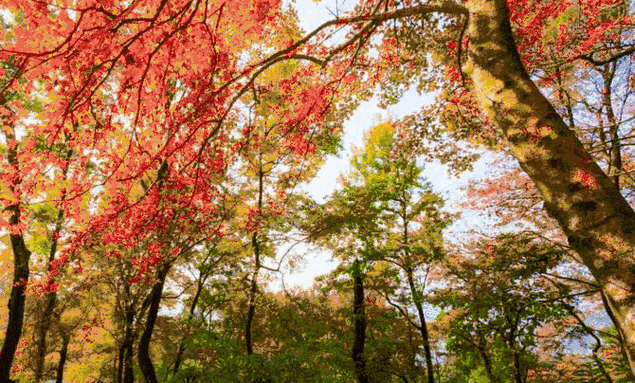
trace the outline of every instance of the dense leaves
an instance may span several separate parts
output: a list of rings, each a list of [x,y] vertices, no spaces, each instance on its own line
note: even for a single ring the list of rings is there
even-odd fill
[[[631,3],[618,0],[571,1],[565,0],[361,1],[309,33],[300,29],[293,3],[270,0],[230,1],[140,0],[100,2],[92,0],[6,0],[0,7],[0,206],[0,227],[6,240],[1,252],[2,320],[7,326],[0,355],[0,381],[42,381],[305,382],[488,382],[625,382],[635,380],[635,321],[632,186],[633,21]],[[435,93],[435,103],[406,118],[374,124],[351,158],[351,171],[323,204],[301,191],[328,156],[337,153],[343,124],[358,104],[378,91],[381,106],[396,104],[411,89]],[[445,212],[443,199],[422,177],[425,162],[439,160],[457,174],[470,168],[486,149],[499,153],[500,171],[487,173],[491,179],[472,184],[463,206],[488,211],[510,233],[477,233],[448,243],[443,232],[459,215]],[[327,249],[341,264],[307,290],[274,289],[268,284],[315,248]]]

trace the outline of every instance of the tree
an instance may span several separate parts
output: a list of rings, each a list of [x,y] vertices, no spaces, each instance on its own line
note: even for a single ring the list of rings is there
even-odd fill
[[[382,262],[398,269],[390,275],[397,280],[382,287],[385,298],[411,321],[407,306],[412,304],[416,309],[419,323],[411,322],[420,332],[425,356],[428,382],[434,382],[434,368],[431,348],[423,306],[424,302],[423,291],[426,286],[415,282],[415,278],[425,271],[426,277],[432,263],[442,255],[442,231],[450,222],[450,216],[439,211],[444,202],[421,179],[421,170],[404,146],[399,145],[397,129],[391,122],[376,125],[367,133],[363,149],[358,150],[351,160],[352,170],[347,177],[341,179],[342,189],[334,193],[315,213],[317,217],[309,225],[310,237],[326,241],[344,260],[359,256],[367,263]],[[394,294],[402,277],[409,297],[405,299],[395,299]],[[357,286],[362,286],[362,274],[352,276]],[[357,359],[360,366],[364,365],[363,355],[358,351]],[[360,373],[358,380],[362,381],[370,378]],[[354,262],[353,271],[360,267]]]
[[[532,80],[524,65],[539,65],[545,18],[570,13],[601,21],[585,25],[582,33],[575,36],[576,53],[566,59],[608,64],[633,53],[634,49],[618,44],[601,47],[607,32],[629,26],[630,20],[611,10],[628,8],[623,1],[600,0],[585,8],[572,3],[492,0],[470,0],[463,2],[390,2],[382,0],[361,2],[351,14],[329,21],[304,37],[285,27],[291,15],[280,10],[280,1],[256,0],[245,3],[166,1],[97,3],[91,0],[53,3],[12,0],[5,3],[15,15],[17,27],[1,33],[0,61],[13,60],[24,81],[10,75],[1,92],[45,93],[51,102],[39,116],[43,124],[28,126],[33,140],[40,139],[51,147],[69,133],[68,145],[76,154],[68,183],[72,185],[69,200],[75,200],[100,183],[109,194],[109,206],[99,218],[93,216],[69,244],[64,254],[76,256],[89,231],[104,233],[104,239],[114,240],[105,227],[123,212],[141,212],[127,196],[148,173],[153,173],[165,163],[170,163],[170,177],[192,194],[179,201],[197,211],[216,190],[204,181],[219,172],[230,149],[225,145],[240,120],[247,93],[259,95],[255,82],[267,69],[285,60],[299,60],[308,64],[299,75],[278,84],[294,106],[282,114],[285,124],[298,133],[287,138],[304,146],[311,136],[304,123],[321,123],[335,104],[335,95],[353,91],[364,99],[374,85],[387,78],[387,95],[397,99],[405,83],[414,84],[428,74],[448,87],[464,88],[456,101],[466,109],[446,110],[446,117],[469,112],[454,121],[457,135],[475,133],[486,138],[505,137],[509,149],[540,192],[546,211],[554,217],[601,287],[632,370],[635,351],[635,262],[631,255],[635,245],[634,212],[611,177],[607,176]],[[17,98],[0,104],[7,133],[28,108],[26,100]],[[29,254],[20,233],[11,233],[18,261],[15,271],[23,281]],[[0,364],[7,372],[15,349],[15,334],[7,334]],[[10,200],[3,204],[11,216],[4,227],[14,230],[20,219],[19,201]],[[344,26],[351,32],[342,43],[331,46],[322,42],[337,28]],[[22,290],[17,286],[11,323],[21,329]],[[149,215],[129,215],[127,234],[136,235]],[[86,164],[97,155],[100,180],[87,181]],[[20,148],[22,160],[45,157],[29,149],[31,139]],[[448,70],[422,70],[427,61],[445,65]],[[518,53],[517,44],[537,58],[536,64],[521,60],[531,55]],[[84,223],[81,212],[69,210],[65,217]],[[611,167],[621,168],[616,150],[612,150]],[[16,175],[15,162],[6,162],[6,174]],[[454,28],[458,38],[438,38]],[[447,55],[440,48],[446,42],[451,46]],[[164,222],[150,228],[160,233]],[[529,33],[514,35],[513,27]],[[399,71],[409,67],[411,71],[400,77]],[[422,88],[437,88],[424,80]],[[531,14],[532,6],[539,4],[537,14]],[[142,197],[156,198],[155,192]],[[161,243],[167,238],[154,236]]]
[[[625,352],[632,366],[635,350],[635,322],[631,320],[635,312],[635,293],[631,288],[635,283],[635,262],[630,255],[635,244],[635,230],[631,229],[635,213],[606,174],[601,170],[544,96],[540,92],[524,69],[515,46],[507,6],[503,0],[467,3],[470,18],[467,34],[470,40],[468,59],[463,69],[471,79],[482,106],[502,130],[522,168],[537,186],[545,203],[545,208],[559,223],[571,245],[581,256],[605,294],[616,325],[626,343]]]
[[[176,251],[169,231],[180,214],[186,214],[188,205],[195,209],[189,217],[200,217],[200,212],[214,213],[208,202],[218,191],[213,184],[216,174],[227,168],[233,150],[240,150],[225,144],[237,125],[246,105],[271,97],[268,88],[273,84],[289,92],[297,92],[303,99],[293,103],[284,110],[270,103],[282,120],[280,126],[286,130],[280,141],[300,152],[313,148],[313,139],[331,133],[338,117],[327,112],[337,90],[307,81],[292,72],[280,83],[256,84],[255,80],[274,64],[292,59],[303,60],[307,58],[286,53],[262,60],[260,53],[264,46],[284,50],[296,33],[289,22],[281,35],[276,28],[280,20],[290,20],[290,15],[278,9],[279,3],[258,1],[251,5],[250,21],[246,23],[242,13],[245,3],[238,8],[223,4],[163,4],[154,10],[144,4],[114,4],[106,8],[77,3],[73,7],[33,8],[27,3],[13,3],[11,9],[19,22],[13,33],[3,36],[2,55],[22,46],[22,37],[37,30],[36,25],[49,23],[47,39],[72,33],[71,41],[61,47],[67,59],[39,62],[47,67],[41,72],[32,67],[40,48],[55,50],[56,43],[17,53],[21,61],[15,65],[27,75],[25,93],[35,89],[46,92],[53,103],[39,116],[48,126],[34,133],[34,139],[40,138],[50,145],[58,141],[61,130],[68,133],[67,145],[78,153],[69,182],[76,190],[69,199],[76,198],[101,182],[106,192],[96,198],[105,202],[103,211],[84,226],[84,232],[75,236],[66,252],[76,255],[79,249],[92,246],[99,234],[104,242],[122,240],[112,225],[118,223],[131,238],[146,238],[142,231],[150,229],[150,251],[137,259],[138,273],[132,280],[144,279],[146,271],[159,277],[151,293],[145,329],[141,337],[139,359],[144,375],[154,381],[148,349],[163,284],[173,261],[165,252]],[[213,62],[172,60],[190,49],[202,49],[215,56]],[[75,66],[76,72],[68,65],[79,52],[90,55],[100,63]],[[97,169],[93,171],[101,180],[80,186],[79,180],[86,177],[85,165],[92,162]],[[197,233],[189,238],[195,243],[203,230],[190,222],[178,227],[182,233]],[[191,47],[183,50],[182,41],[192,36],[192,28],[202,34]],[[178,204],[178,213],[166,212],[171,219],[164,219],[154,207],[167,209]],[[305,127],[310,124],[323,122],[329,117],[318,136]],[[154,14],[148,30],[144,21],[137,18],[139,14]],[[134,89],[143,84],[149,85],[150,98]],[[95,53],[110,43],[117,52]],[[20,85],[12,78],[3,89],[12,90]],[[167,35],[155,35],[159,26],[165,26]],[[303,74],[315,73],[315,66],[301,69]],[[90,154],[82,149],[90,140],[93,144]],[[212,102],[205,106],[198,103],[202,96]],[[236,32],[243,37],[238,45],[233,37]],[[76,81],[88,81],[76,88],[70,84]],[[75,212],[68,219],[79,219],[82,215]],[[67,28],[72,24],[77,25],[76,34]],[[111,24],[118,13],[120,25]],[[151,40],[159,44],[147,51]],[[215,25],[210,29],[212,14],[216,17]],[[147,177],[155,172],[166,177]],[[200,76],[209,77],[204,85]],[[127,222],[122,221],[121,212],[127,217]],[[101,31],[89,37],[90,31]],[[166,131],[163,122],[172,127]],[[242,22],[234,24],[231,17]],[[132,131],[125,126],[130,121]]]
[[[2,113],[2,121],[3,131],[8,146],[6,150],[3,166],[8,170],[2,180],[11,195],[4,202],[5,210],[11,213],[8,221],[3,219],[3,226],[9,230],[10,240],[14,263],[13,274],[13,284],[8,305],[9,309],[9,316],[4,340],[0,354],[0,383],[10,383],[10,373],[18,344],[22,333],[25,305],[25,292],[30,275],[29,268],[29,263],[31,252],[27,247],[24,236],[23,203],[26,197],[22,191],[23,176],[21,176],[21,164],[18,157],[18,144],[15,123],[17,111],[11,107],[10,103],[26,99],[21,92],[9,90],[7,85],[21,80],[21,72],[13,57],[2,61],[2,71],[0,79],[1,88],[0,93],[0,107],[4,108],[7,113]]]
[[[462,368],[473,370],[480,366],[484,367],[485,376],[492,382],[505,382],[513,380],[517,383],[526,381],[529,369],[535,368],[536,331],[544,325],[562,320],[568,313],[566,306],[576,294],[563,294],[562,300],[553,299],[549,284],[540,275],[558,264],[563,254],[563,250],[522,234],[504,234],[492,240],[479,243],[473,254],[462,261],[455,259],[448,259],[449,286],[437,292],[435,299],[442,307],[451,309],[442,315],[443,326],[447,331],[446,350],[460,353],[459,359],[464,361]]]
[[[634,372],[633,357],[635,350],[635,321],[631,320],[635,312],[635,293],[631,288],[635,282],[635,262],[630,255],[635,244],[635,235],[632,224],[635,213],[612,181],[600,168],[532,80],[524,66],[516,46],[507,2],[503,0],[473,0],[460,4],[452,2],[423,4],[385,9],[380,1],[368,7],[359,7],[357,15],[337,20],[339,24],[348,23],[358,26],[350,39],[338,47],[342,49],[366,42],[363,38],[378,30],[382,23],[417,16],[427,20],[430,13],[436,12],[448,15],[467,16],[466,27],[455,45],[460,66],[453,78],[467,87],[466,94],[480,106],[506,139],[511,152],[540,192],[546,211],[556,219],[571,245],[579,254],[603,290],[614,321],[625,343],[624,352]],[[601,39],[601,32],[612,26],[589,24],[586,38],[579,43],[583,50],[590,51]],[[602,5],[618,3],[608,0],[589,9],[596,14],[602,10]],[[423,46],[413,45],[409,51],[411,55],[421,54]],[[463,35],[468,39],[465,62],[462,61]],[[626,49],[612,57],[621,57],[633,52]],[[392,39],[388,49],[395,51],[396,41]],[[527,4],[518,2],[511,5],[527,8]],[[530,20],[540,25],[540,16]],[[628,23],[627,19],[620,19],[616,24]],[[563,12],[557,8],[550,8],[554,12]],[[521,20],[514,14],[513,21]]]
[[[428,331],[423,308],[423,291],[426,286],[418,286],[415,282],[415,273],[421,273],[423,268],[427,268],[426,277],[432,263],[443,254],[441,232],[450,222],[449,216],[439,211],[443,204],[442,200],[432,192],[429,186],[420,182],[421,170],[409,154],[405,146],[399,145],[395,127],[389,123],[383,123],[371,129],[363,152],[356,155],[353,159],[352,183],[359,182],[366,194],[360,200],[370,205],[374,205],[379,214],[379,220],[383,233],[378,236],[384,243],[378,247],[380,259],[390,262],[403,272],[410,294],[410,303],[414,304],[418,315],[419,323],[415,325],[421,333],[427,366],[428,382],[434,382],[434,371]],[[402,308],[402,312],[408,312],[407,308]]]

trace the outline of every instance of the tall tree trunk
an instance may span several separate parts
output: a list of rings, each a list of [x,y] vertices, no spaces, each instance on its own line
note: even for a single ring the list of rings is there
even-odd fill
[[[50,291],[55,282],[55,278],[51,276],[47,284],[48,290],[45,297],[44,304],[45,307],[37,330],[37,352],[35,374],[34,381],[38,383],[42,382],[44,363],[47,352],[46,338],[51,325],[51,321],[53,317],[57,296],[56,291]],[[64,215],[64,210],[60,207],[56,221],[55,228],[51,236],[52,245],[51,246],[48,259],[47,271],[50,272],[56,255],[59,235],[62,226]],[[65,192],[62,192],[62,201],[64,198]],[[66,168],[64,172],[66,175]]]
[[[404,272],[406,273],[412,298],[418,314],[420,323],[419,329],[422,337],[427,371],[428,383],[434,383],[434,367],[432,359],[429,337],[425,316],[422,305],[423,291],[419,292],[415,285],[413,275],[414,272],[409,251],[409,223],[405,199],[402,199],[401,206],[401,217],[404,221],[403,236],[403,240],[405,257]]]
[[[18,343],[22,333],[25,305],[25,296],[24,294],[29,277],[29,263],[31,252],[26,246],[22,231],[13,231],[10,235],[10,239],[14,260],[14,276],[8,306],[9,314],[4,342],[0,354],[0,383],[11,383],[10,377],[10,373]],[[11,192],[14,192],[15,186],[20,183],[16,147],[14,146],[8,150],[7,157],[9,163],[14,169],[16,176]],[[12,213],[8,222],[12,225],[16,225],[20,223],[20,203],[18,202],[5,208]],[[11,133],[6,133],[7,141],[16,139],[14,134],[11,130]]]
[[[60,350],[60,359],[58,363],[56,381],[56,383],[63,383],[63,378],[65,365],[67,358],[68,351],[68,347],[70,340],[70,336],[64,333],[62,335],[62,346]]]
[[[170,263],[162,266],[158,274],[158,282],[153,286],[149,296],[150,302],[145,327],[139,342],[138,355],[139,366],[147,383],[158,383],[155,370],[149,354],[149,348],[152,335],[158,314],[164,283],[170,267]]]
[[[194,319],[197,306],[200,296],[204,288],[206,280],[212,274],[211,268],[206,268],[205,272],[201,271],[199,277],[197,284],[197,289],[190,306],[189,311],[188,318],[186,323],[190,324]],[[181,361],[186,348],[185,340],[187,337],[187,335],[180,340],[172,371],[172,374],[175,375],[178,371],[180,367]],[[207,264],[212,254],[212,250],[217,248],[215,245],[212,249],[201,263],[202,264]],[[166,379],[167,381],[167,374]]]
[[[47,344],[46,340],[48,331],[50,329],[52,316],[56,301],[56,293],[50,292],[45,295],[45,308],[37,330],[37,346],[36,344],[37,351],[34,381],[37,383],[41,382],[43,378],[44,363],[47,352]]]
[[[364,298],[363,275],[362,277],[360,261],[356,260],[353,267],[353,310],[354,332],[354,341],[352,351],[352,358],[355,364],[355,372],[359,383],[369,383],[370,381],[366,368],[366,359],[363,353],[364,351],[366,324]]]
[[[247,353],[249,355],[253,354],[252,337],[251,331],[254,318],[256,305],[255,301],[257,292],[258,282],[258,276],[261,265],[260,260],[260,245],[258,239],[258,229],[252,234],[252,245],[255,261],[254,271],[252,277],[250,292],[250,298],[246,325],[245,328],[245,337]],[[262,155],[260,155],[259,180],[258,203],[258,209],[259,219],[262,210],[264,187],[264,173],[262,165]]]
[[[605,293],[609,309],[614,317],[617,329],[624,341],[624,350],[632,372],[635,349],[635,259],[633,255],[635,247],[635,214],[611,179],[604,173],[532,81],[522,64],[514,41],[505,0],[471,0],[466,3],[469,13],[468,35],[469,39],[468,58],[463,68],[473,83],[481,105],[501,129],[521,167],[533,181],[542,196],[546,211],[556,219],[568,238],[570,246],[577,251]]]
[[[486,370],[486,373],[491,382],[498,383],[498,378],[494,376],[493,368],[488,352],[487,347],[487,343],[485,337],[481,332],[477,325],[476,327],[478,338],[478,342],[477,347],[482,358],[483,358],[483,362]]]
[[[514,374],[516,383],[523,383],[523,377],[522,379],[523,374],[521,368],[520,358],[517,350],[515,349],[511,352],[513,352],[514,364],[515,369]]]
[[[124,359],[123,364],[123,383],[134,383],[133,356],[134,335],[128,338],[124,351],[125,351]]]
[[[13,284],[8,305],[9,311],[9,315],[4,343],[0,353],[0,383],[10,383],[10,373],[18,343],[22,333],[25,304],[25,297],[24,293],[29,276],[29,261],[31,253],[27,248],[23,238],[22,234],[11,234],[10,237],[14,258],[14,273]],[[10,220],[11,224],[17,224],[19,221],[19,205],[15,205],[11,207],[13,213]]]
[[[204,281],[202,278],[197,285],[197,290],[193,299],[189,312],[187,323],[191,323],[194,318],[195,309],[204,285]],[[184,337],[179,343],[179,345],[175,359],[173,368],[171,372],[175,375],[178,371],[180,367],[181,360],[186,348],[185,341]]]
[[[422,337],[427,371],[428,383],[434,383],[434,372],[433,367],[434,367],[431,354],[431,350],[427,325],[421,299],[421,293],[416,288],[413,277],[413,270],[407,267],[406,271],[408,282],[411,292],[413,298],[413,302],[417,310],[420,322],[420,332]]]
[[[126,309],[125,318],[125,325],[124,338],[119,351],[118,381],[125,383],[134,383],[133,362],[133,349],[135,333],[134,330],[134,320],[135,314],[133,301],[131,302]]]
[[[253,355],[252,332],[252,327],[255,314],[256,302],[255,304],[258,284],[258,277],[260,266],[259,253],[259,249],[257,237],[257,232],[252,235],[252,245],[254,249],[255,260],[256,262],[254,271],[252,275],[250,290],[250,297],[247,316],[247,319],[245,327],[245,333],[246,351],[248,355]]]

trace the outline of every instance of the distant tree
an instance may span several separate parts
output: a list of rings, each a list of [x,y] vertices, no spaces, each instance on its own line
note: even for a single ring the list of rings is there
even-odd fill
[[[479,241],[469,250],[472,254],[454,254],[446,260],[448,286],[435,292],[434,301],[446,310],[439,319],[440,331],[446,334],[445,350],[457,354],[457,367],[466,373],[481,367],[483,376],[493,383],[513,382],[522,383],[527,381],[530,371],[540,365],[536,357],[538,330],[547,325],[564,320],[570,315],[568,308],[578,295],[595,294],[597,290],[588,291],[578,294],[572,292],[563,294],[554,293],[549,282],[541,278],[541,274],[557,266],[565,250],[545,243],[538,238],[520,234],[503,234],[495,238]]]

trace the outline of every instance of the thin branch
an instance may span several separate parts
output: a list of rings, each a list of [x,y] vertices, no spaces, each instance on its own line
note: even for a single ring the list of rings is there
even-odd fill
[[[635,53],[635,45],[629,48],[606,59],[602,60],[596,60],[592,58],[593,53],[588,55],[583,55],[579,56],[579,58],[592,64],[596,66],[602,66],[611,63],[620,59],[621,58],[629,55]]]

